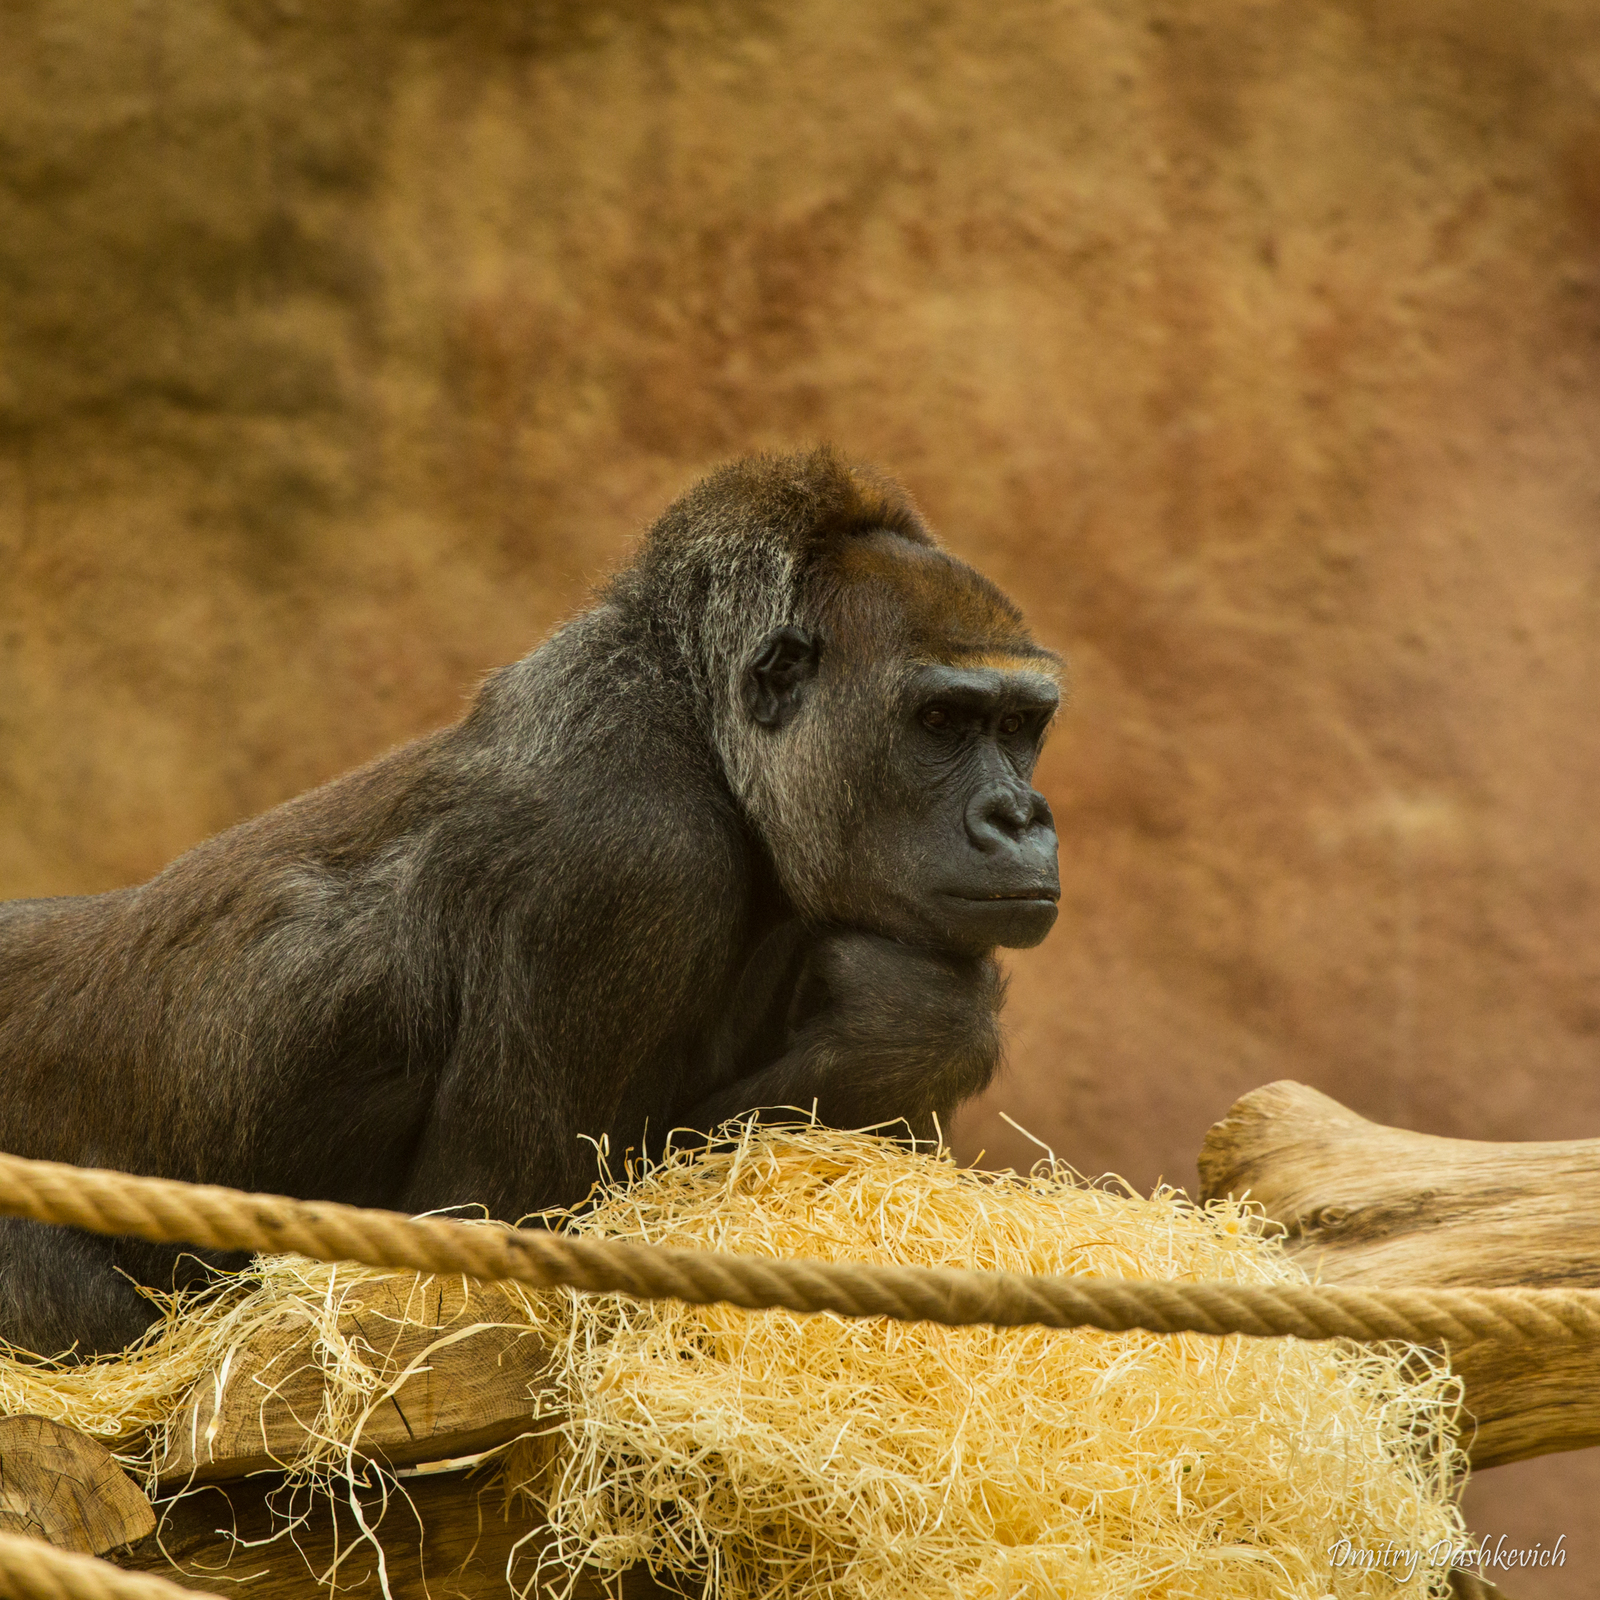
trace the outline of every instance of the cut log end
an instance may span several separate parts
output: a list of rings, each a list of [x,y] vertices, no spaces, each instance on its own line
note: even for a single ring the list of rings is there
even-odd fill
[[[93,1556],[135,1543],[153,1532],[157,1521],[151,1503],[102,1444],[73,1429],[38,1416],[0,1416],[0,1531],[47,1540],[58,1548]]]

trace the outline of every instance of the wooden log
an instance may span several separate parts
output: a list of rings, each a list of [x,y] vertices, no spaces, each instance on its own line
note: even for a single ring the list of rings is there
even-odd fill
[[[1600,1287],[1600,1141],[1497,1143],[1447,1139],[1374,1124],[1313,1089],[1284,1080],[1244,1096],[1209,1132],[1199,1159],[1202,1196],[1247,1193],[1285,1226],[1290,1249],[1326,1282],[1492,1286],[1529,1285]]]
[[[348,1501],[302,1493],[293,1503],[298,1516],[292,1538],[283,1534],[287,1492],[281,1477],[269,1474],[249,1480],[205,1486],[166,1505],[160,1533],[109,1557],[123,1568],[157,1574],[186,1587],[230,1594],[236,1585],[253,1600],[311,1600],[330,1591],[326,1576],[337,1561],[338,1594],[362,1597],[382,1594],[376,1552],[365,1542]],[[506,1600],[517,1591],[506,1579],[509,1562],[520,1587],[532,1574],[541,1526],[524,1503],[506,1504],[502,1488],[478,1475],[454,1472],[404,1480],[404,1501],[391,1490],[386,1510],[372,1490],[358,1494],[363,1514],[383,1545],[385,1574],[393,1600]],[[668,1594],[637,1567],[622,1576],[622,1600],[665,1600]],[[579,1576],[571,1600],[598,1600],[612,1592],[596,1576]]]
[[[1199,1159],[1202,1197],[1247,1196],[1284,1228],[1287,1250],[1321,1282],[1372,1285],[1600,1287],[1600,1141],[1497,1143],[1446,1139],[1374,1124],[1307,1086],[1284,1080],[1245,1095],[1209,1132]],[[1512,1345],[1480,1342],[1448,1352],[1465,1385],[1472,1466],[1477,1470],[1533,1456],[1600,1445],[1600,1342],[1575,1338],[1558,1344]]]
[[[338,1593],[362,1599],[381,1594],[375,1550],[363,1541],[348,1503],[320,1498],[298,1500],[295,1535],[263,1543],[283,1530],[283,1479],[270,1476],[201,1488],[166,1507],[160,1534],[108,1558],[126,1569],[157,1574],[185,1587],[230,1594],[236,1584],[252,1600],[314,1600],[330,1591],[325,1577],[337,1559]],[[531,1578],[542,1528],[523,1504],[506,1504],[502,1489],[479,1476],[457,1472],[404,1481],[408,1502],[392,1499],[380,1523],[377,1495],[362,1493],[363,1511],[383,1545],[385,1575],[394,1600],[510,1600]],[[595,1574],[578,1574],[569,1600],[680,1600],[680,1591],[655,1582],[643,1567],[633,1567],[613,1586]],[[1454,1571],[1450,1577],[1455,1600],[1510,1600],[1501,1590],[1465,1571]]]
[[[413,1278],[375,1280],[352,1291],[340,1314],[340,1334],[364,1341],[368,1366],[398,1374],[414,1364],[417,1368],[370,1412],[359,1433],[355,1454],[399,1466],[473,1455],[505,1442],[527,1430],[531,1392],[546,1364],[548,1354],[531,1331],[473,1324],[510,1317],[496,1290],[480,1290],[468,1296],[459,1280],[433,1280],[426,1285],[427,1305],[417,1306]],[[325,1381],[309,1324],[257,1340],[225,1369],[200,1380],[172,1426],[169,1449],[157,1468],[162,1487],[233,1479],[283,1466],[301,1454],[322,1405]]]
[[[75,1430],[37,1416],[0,1416],[0,1531],[41,1538],[62,1549],[96,1556],[143,1539],[155,1529],[156,1517],[149,1501],[102,1444]]]

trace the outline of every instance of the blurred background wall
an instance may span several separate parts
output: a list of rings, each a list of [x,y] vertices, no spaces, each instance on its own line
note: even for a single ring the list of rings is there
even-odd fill
[[[1047,944],[1013,960],[1011,1070],[957,1131],[965,1153],[1030,1161],[1005,1111],[1083,1169],[1189,1183],[1202,1134],[1240,1092],[1282,1075],[1318,1085],[1369,1116],[1437,1133],[1492,1138],[1600,1137],[1600,13],[1586,0],[877,0],[340,0],[0,0],[0,895],[87,892],[144,878],[192,842],[459,713],[477,678],[568,615],[671,495],[728,454],[829,438],[901,476],[950,546],[1007,585],[1070,664],[1076,690],[1041,770],[1063,834],[1064,915]],[[1589,1454],[1492,1472],[1471,1493],[1479,1528],[1568,1542],[1564,1572],[1516,1580],[1517,1597],[1593,1592],[1600,1471]]]

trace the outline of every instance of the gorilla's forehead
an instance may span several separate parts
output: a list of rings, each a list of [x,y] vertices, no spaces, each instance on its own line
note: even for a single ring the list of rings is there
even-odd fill
[[[849,539],[837,555],[833,604],[836,624],[847,638],[872,650],[892,643],[914,660],[1054,674],[1057,657],[1034,642],[1018,608],[994,583],[945,551],[881,530]]]

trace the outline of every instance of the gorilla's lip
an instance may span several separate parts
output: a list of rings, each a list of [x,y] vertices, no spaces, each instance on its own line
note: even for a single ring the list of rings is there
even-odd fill
[[[999,892],[981,895],[951,892],[951,897],[975,903],[1016,902],[1059,902],[1060,889],[1039,888]]]

